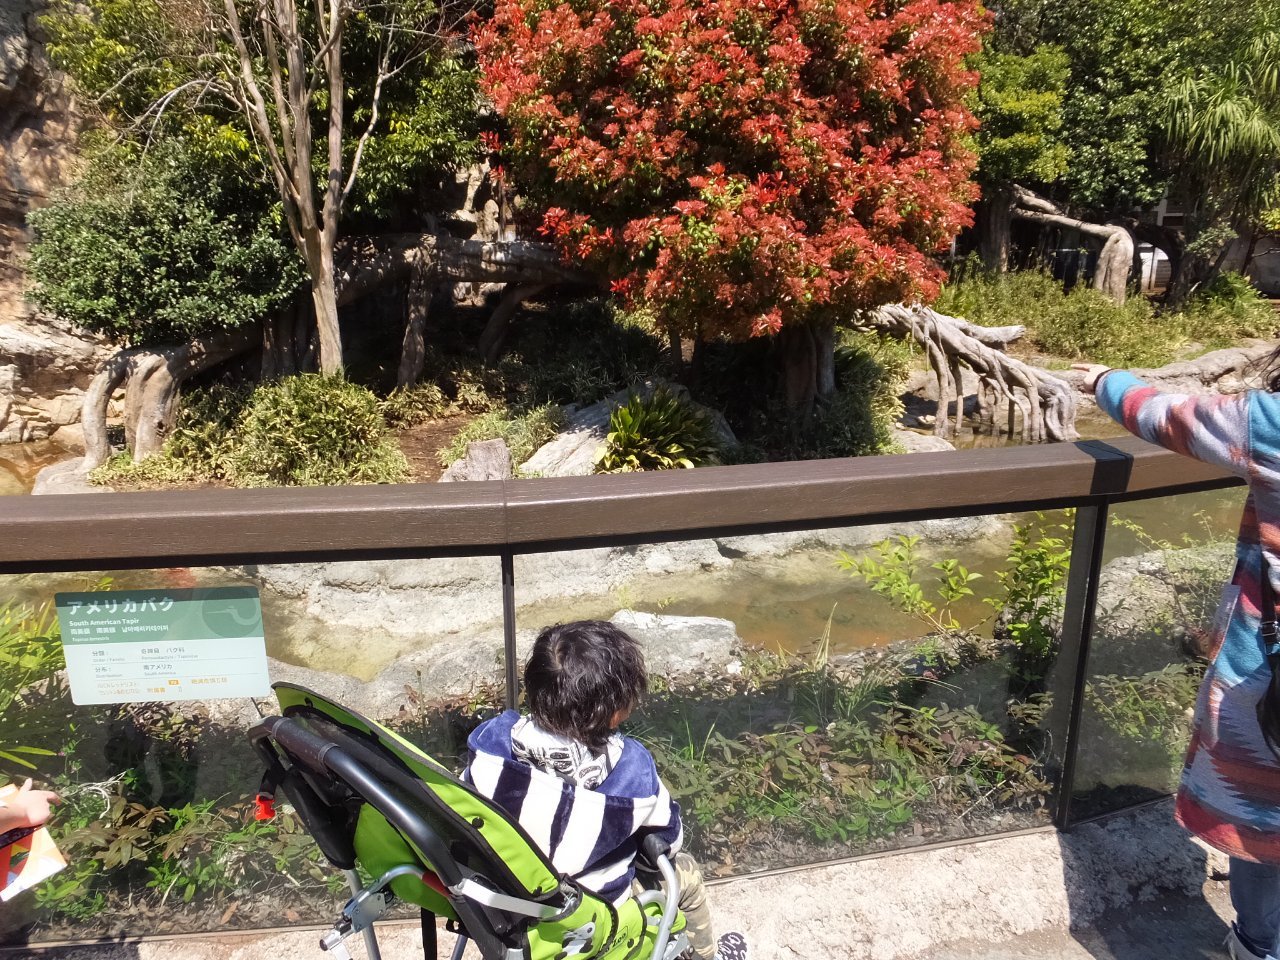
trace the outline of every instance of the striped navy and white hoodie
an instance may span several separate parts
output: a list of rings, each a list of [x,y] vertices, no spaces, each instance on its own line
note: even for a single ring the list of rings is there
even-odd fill
[[[600,785],[593,789],[579,787],[514,757],[511,732],[521,716],[511,709],[477,727],[468,738],[470,762],[464,776],[480,792],[514,816],[559,872],[578,881],[583,887],[616,904],[628,897],[634,875],[634,861],[645,834],[658,833],[677,852],[682,840],[680,809],[659,777],[652,755],[639,742],[623,736],[621,756]]]

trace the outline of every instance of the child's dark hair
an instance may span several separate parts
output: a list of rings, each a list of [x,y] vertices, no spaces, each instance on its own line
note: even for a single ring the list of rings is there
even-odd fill
[[[612,719],[619,712],[635,708],[648,686],[643,654],[635,639],[608,621],[586,620],[546,627],[539,633],[525,668],[524,681],[530,712],[535,722],[544,729],[581,742],[594,751],[602,751],[613,730]]]

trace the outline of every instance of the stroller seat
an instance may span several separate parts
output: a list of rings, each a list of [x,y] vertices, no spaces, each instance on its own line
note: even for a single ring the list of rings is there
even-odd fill
[[[616,906],[556,872],[518,823],[497,806],[398,734],[299,685],[273,684],[283,716],[267,718],[249,731],[250,740],[267,767],[260,799],[269,800],[281,789],[328,861],[346,873],[353,895],[320,946],[337,960],[348,959],[347,938],[362,933],[371,960],[380,960],[373,923],[398,899],[421,908],[424,958],[434,960],[436,917],[460,935],[453,955],[457,960],[470,940],[486,960],[673,960],[687,949],[684,917],[678,910],[679,887],[666,851],[653,836],[644,845],[644,856],[664,879],[663,889],[639,893]],[[357,866],[373,879],[363,884]]]

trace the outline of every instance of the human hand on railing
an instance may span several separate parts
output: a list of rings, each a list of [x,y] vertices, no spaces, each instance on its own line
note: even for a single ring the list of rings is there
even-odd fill
[[[1099,364],[1076,363],[1071,365],[1071,369],[1085,373],[1083,387],[1086,392],[1091,393],[1095,391],[1098,379],[1105,373],[1113,369],[1105,365]]]
[[[51,813],[50,805],[61,800],[55,792],[32,789],[32,781],[28,778],[14,795],[0,802],[0,834],[15,829],[39,827],[47,821]]]

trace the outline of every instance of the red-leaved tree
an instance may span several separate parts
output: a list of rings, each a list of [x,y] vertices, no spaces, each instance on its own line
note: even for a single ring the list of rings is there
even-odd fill
[[[974,123],[964,101],[977,76],[964,68],[964,57],[977,50],[985,18],[976,0],[497,0],[495,15],[476,32],[486,91],[512,128],[505,150],[523,190],[545,212],[540,229],[567,254],[608,275],[614,291],[634,304],[649,306],[670,332],[698,338],[782,335],[789,401],[806,405],[835,387],[831,356],[835,325],[881,303],[933,298],[943,274],[932,258],[971,218],[973,155],[966,138]]]

